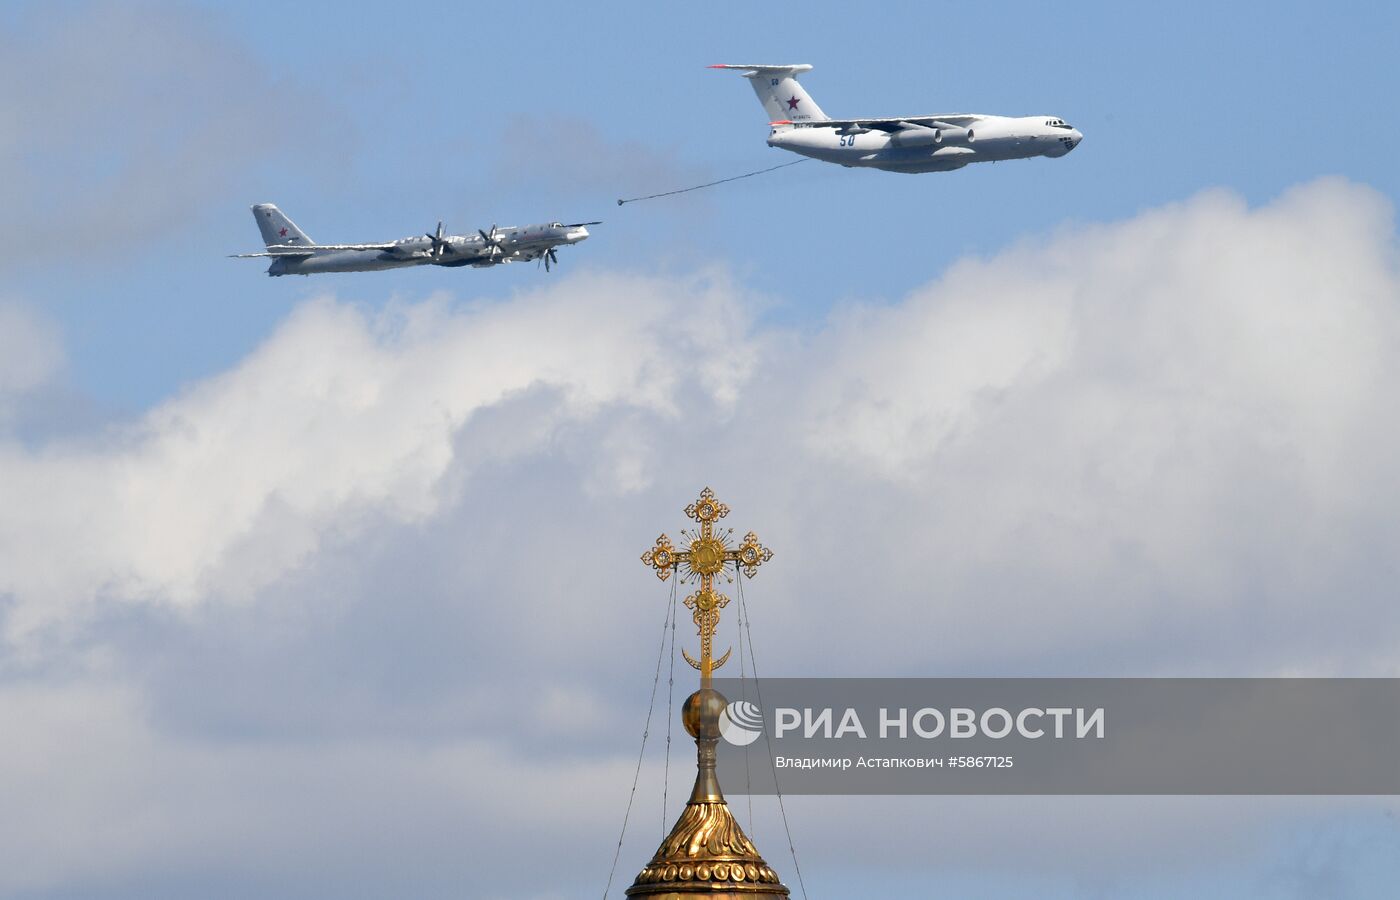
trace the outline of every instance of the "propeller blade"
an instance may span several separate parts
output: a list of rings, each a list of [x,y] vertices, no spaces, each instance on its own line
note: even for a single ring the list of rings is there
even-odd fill
[[[489,233],[478,228],[478,233],[481,237],[484,243],[487,253],[488,258],[494,260],[497,256],[501,255],[501,242],[497,226],[494,222]]]
[[[444,223],[440,220],[434,233],[424,233],[431,243],[429,254],[433,259],[440,259],[447,248],[447,243],[444,238]]]

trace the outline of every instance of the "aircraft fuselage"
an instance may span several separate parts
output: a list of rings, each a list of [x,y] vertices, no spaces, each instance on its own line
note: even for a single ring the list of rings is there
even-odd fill
[[[586,227],[548,223],[528,226],[497,228],[491,241],[480,235],[446,235],[441,238],[442,250],[434,254],[434,239],[425,235],[410,236],[373,249],[320,249],[309,245],[306,255],[288,255],[275,258],[268,269],[268,275],[305,275],[325,273],[374,271],[425,265],[452,267],[470,266],[480,268],[510,263],[536,260],[554,248],[574,244],[590,236]]]
[[[972,163],[1067,155],[1080,141],[1083,134],[1054,117],[1042,116],[1013,117],[979,116],[971,128],[940,128],[913,124],[895,131],[834,125],[819,120],[803,123],[774,123],[767,144],[819,160],[854,167],[866,167],[896,172],[917,173],[953,170]]]

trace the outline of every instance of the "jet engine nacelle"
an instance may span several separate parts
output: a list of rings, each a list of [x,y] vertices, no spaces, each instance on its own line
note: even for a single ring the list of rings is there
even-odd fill
[[[891,143],[898,147],[915,147],[949,145],[959,146],[973,143],[976,139],[973,130],[950,126],[930,127],[908,123],[905,128],[891,136]]]
[[[942,142],[943,136],[940,130],[919,125],[908,124],[905,128],[891,135],[891,145],[902,148],[911,147],[933,146]]]
[[[975,134],[973,130],[950,126],[938,128],[941,138],[940,142],[952,145],[961,145],[970,144],[975,141]]]

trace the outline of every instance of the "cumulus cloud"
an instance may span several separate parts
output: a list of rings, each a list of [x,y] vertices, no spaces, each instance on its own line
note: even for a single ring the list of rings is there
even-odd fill
[[[320,896],[330,889],[387,897],[405,892],[442,896],[560,897],[551,877],[521,888],[517,865],[496,871],[485,860],[519,858],[519,848],[539,835],[538,813],[548,810],[553,829],[580,830],[592,825],[594,810],[615,808],[614,787],[630,778],[627,764],[620,758],[548,762],[522,758],[487,737],[447,739],[431,746],[395,739],[334,744],[222,744],[169,738],[144,724],[144,702],[128,690],[98,685],[7,686],[0,689],[0,717],[25,724],[0,743],[1,838],[7,848],[7,864],[0,873],[0,896],[169,896],[246,897],[276,883],[279,895]],[[563,842],[551,863],[595,878],[604,865],[589,844]],[[378,843],[378,860],[367,867],[355,848]],[[445,854],[453,860],[446,868],[422,870],[422,862]],[[469,852],[456,843],[465,824],[474,833]],[[209,879],[210,869],[225,869],[224,877]]]
[[[1,837],[10,853],[0,877],[0,895],[57,897],[312,896],[349,892],[365,896],[577,898],[599,895],[607,877],[636,761],[625,753],[600,756],[526,753],[490,732],[425,741],[394,736],[340,742],[199,740],[150,727],[146,702],[127,688],[70,685],[0,687],[0,717],[25,725],[0,744]],[[805,879],[815,894],[855,897],[876,888],[912,897],[931,875],[981,896],[1022,896],[1029,881],[1049,896],[1141,896],[1215,894],[1282,897],[1338,896],[1318,884],[1347,885],[1360,897],[1374,873],[1392,872],[1395,830],[1382,799],[1326,798],[1114,798],[1000,797],[897,798],[795,797],[786,800]],[[660,841],[661,776],[654,754],[641,783],[612,891],[619,895]],[[797,881],[771,798],[756,798],[752,820],[746,801],[731,795],[731,806],[790,885]],[[671,782],[669,814],[675,816],[689,786],[683,773]],[[1242,860],[1263,862],[1251,876],[1231,869]],[[690,768],[690,752],[680,746],[672,768]],[[1313,840],[1289,833],[1305,822]],[[1294,842],[1317,845],[1294,855]]]
[[[510,436],[502,453],[528,454],[566,421],[590,418],[612,404],[674,415],[685,359],[702,357],[703,389],[717,402],[730,405],[753,357],[748,343],[728,340],[744,331],[738,300],[723,282],[707,279],[676,283],[636,277],[582,276],[508,304],[455,312],[445,301],[391,306],[377,316],[324,299],[303,306],[271,339],[235,368],[156,408],[137,423],[87,444],[0,448],[0,475],[13,512],[0,527],[0,589],[17,600],[10,625],[21,630],[50,621],[95,598],[142,600],[186,606],[214,596],[246,597],[300,563],[326,534],[352,529],[367,514],[401,523],[423,521],[440,507],[444,477],[454,465],[468,471],[490,456],[453,442],[472,417],[526,391],[546,392],[523,432]],[[625,452],[598,483],[637,486],[640,474]]]
[[[853,310],[817,340],[807,366],[813,389],[801,391],[803,449],[866,484],[897,483],[900,496],[879,500],[883,520],[905,526],[879,562],[901,571],[896,584],[933,584],[946,596],[974,595],[991,608],[958,619],[983,645],[1008,644],[1023,658],[1041,641],[1126,640],[1130,657],[1160,642],[1148,623],[1169,628],[1171,653],[1218,642],[1210,654],[1229,666],[1228,645],[1251,631],[1277,632],[1272,665],[1357,665],[1353,653],[1319,645],[1351,642],[1354,624],[1322,611],[1344,594],[1389,635],[1371,648],[1379,664],[1397,622],[1373,594],[1376,576],[1394,573],[1397,429],[1388,410],[1400,335],[1392,210],[1375,192],[1337,180],[1298,188],[1257,211],[1226,192],[1214,192],[1116,224],[1078,229],[953,267],[946,276],[889,308]],[[1011,624],[996,633],[986,627],[994,608]]]
[[[45,756],[67,727],[51,720],[69,702],[26,685],[56,678],[75,683],[72,703],[109,709],[113,744],[238,783],[276,785],[287,824],[253,823],[236,791],[209,794],[208,847],[241,848],[270,867],[279,836],[308,849],[300,814],[321,804],[343,817],[387,814],[329,800],[367,767],[394,772],[383,804],[430,805],[444,834],[520,847],[521,832],[498,826],[514,800],[518,823],[542,822],[558,810],[561,785],[616,778],[614,807],[599,797],[568,808],[569,822],[598,835],[575,860],[609,857],[666,595],[634,559],[660,530],[685,525],[678,509],[709,482],[779,554],[747,590],[764,674],[1393,674],[1400,615],[1392,601],[1399,544],[1400,428],[1393,421],[1391,387],[1400,382],[1400,277],[1391,207],[1373,190],[1326,180],[1255,209],[1222,191],[1117,222],[1069,229],[962,263],[907,297],[843,310],[811,336],[754,323],[742,287],[714,272],[688,279],[576,273],[506,300],[391,302],[381,313],[322,297],[300,307],[263,345],[227,373],[192,386],[125,428],[29,447],[0,444],[0,596],[6,597],[7,720],[33,725],[34,743],[0,769],[53,787],[92,750]],[[1205,818],[1268,841],[1262,817],[1165,803],[1070,816],[1048,800],[990,804],[959,853],[1011,842],[1072,891],[1101,861],[1076,858],[1073,847],[1104,842],[1151,817],[1163,838],[1148,847],[1109,843],[1116,858],[1151,868],[1165,844],[1191,848]],[[76,822],[142,814],[169,827],[133,831],[133,845],[106,859],[92,883],[150,869],[154,846],[198,815],[194,806],[119,795],[128,768],[99,779],[68,811]],[[808,833],[820,860],[911,848],[879,829]],[[25,884],[49,884],[103,836],[28,859]],[[539,873],[543,893],[592,893],[573,863]],[[506,774],[484,794],[462,793],[458,765]],[[360,859],[385,847],[381,833],[333,831]],[[241,850],[207,850],[193,869],[212,872]],[[510,865],[485,860],[483,875],[501,884]],[[531,792],[531,771],[547,772],[554,792]],[[310,759],[330,760],[324,782],[309,774]],[[1044,825],[1007,835],[1006,819]],[[20,784],[0,777],[0,793],[17,796]]]

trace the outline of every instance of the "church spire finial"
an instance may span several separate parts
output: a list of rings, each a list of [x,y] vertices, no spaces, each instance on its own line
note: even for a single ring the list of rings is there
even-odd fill
[[[699,661],[682,651],[687,661],[701,672],[701,688],[688,697],[682,709],[682,721],[697,743],[697,778],[688,804],[674,827],[626,893],[630,897],[652,897],[658,900],[678,900],[686,896],[703,896],[711,900],[760,900],[789,897],[789,893],[729,812],[715,775],[716,753],[720,734],[719,721],[728,701],[712,687],[712,672],[729,659],[729,651],[715,661],[711,647],[721,611],[730,600],[714,589],[715,576],[723,575],[731,583],[736,575],[751,577],[773,556],[752,531],[733,547],[733,530],[718,531],[714,525],[730,511],[707,486],[685,512],[700,528],[682,531],[683,549],[677,549],[665,533],[640,557],[664,581],[674,574],[683,582],[699,582],[699,590],[685,598],[702,641]]]
[[[641,557],[642,562],[652,567],[663,582],[675,572],[680,581],[699,582],[700,589],[685,598],[685,604],[691,611],[701,639],[701,658],[697,661],[682,649],[683,655],[689,664],[700,671],[702,688],[710,685],[713,671],[728,661],[730,650],[717,660],[713,658],[712,645],[721,610],[728,604],[729,598],[714,589],[715,576],[722,575],[731,583],[734,576],[729,573],[729,565],[733,563],[735,573],[752,578],[757,572],[758,567],[772,558],[772,551],[762,545],[751,530],[737,547],[731,547],[733,529],[717,531],[715,523],[729,514],[729,506],[717,500],[711,488],[705,487],[696,501],[685,508],[686,515],[700,524],[699,530],[686,529],[681,532],[685,549],[677,550],[664,532]]]

